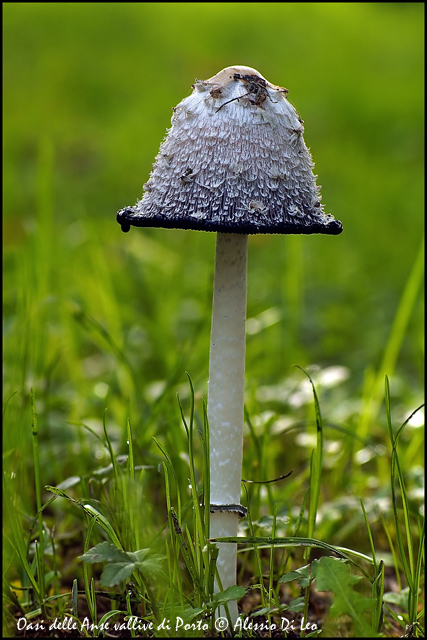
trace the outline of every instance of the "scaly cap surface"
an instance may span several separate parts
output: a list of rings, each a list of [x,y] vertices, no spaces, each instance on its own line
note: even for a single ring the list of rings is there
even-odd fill
[[[125,232],[131,225],[191,229],[249,234],[264,233],[306,234],[319,233],[336,235],[342,232],[342,224],[324,212],[314,174],[312,158],[303,140],[303,122],[286,98],[287,90],[270,83],[253,68],[242,66],[231,66],[207,80],[196,80],[192,94],[180,102],[174,110],[171,127],[161,145],[148,181],[144,186],[144,197],[134,206],[118,211],[117,219]]]

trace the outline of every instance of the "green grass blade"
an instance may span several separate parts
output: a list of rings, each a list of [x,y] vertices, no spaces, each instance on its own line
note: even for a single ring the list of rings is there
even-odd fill
[[[207,406],[203,400],[203,421],[204,427],[203,450],[203,480],[204,520],[204,534],[206,541],[209,537],[210,533],[210,459],[209,455],[210,449],[210,439],[209,424],[207,412]]]
[[[195,546],[196,549],[197,563],[198,568],[201,569],[201,560],[200,551],[204,548],[205,544],[204,528],[202,523],[201,514],[201,510],[199,502],[199,494],[197,486],[195,469],[194,446],[194,405],[195,401],[194,396],[194,388],[189,374],[186,372],[190,387],[190,420],[188,426],[186,423],[182,406],[178,396],[179,407],[182,419],[186,429],[188,440],[189,464],[191,491],[193,507],[196,523],[196,534],[199,542]]]
[[[414,579],[414,592],[413,609],[410,613],[410,620],[417,618],[417,612],[418,598],[421,581],[421,577],[423,572],[423,567],[425,548],[425,519],[423,516],[422,521],[422,525],[420,526],[419,545],[418,550],[416,567]]]
[[[396,450],[395,459],[395,463],[397,471],[398,480],[403,509],[406,536],[409,561],[409,566],[412,580],[415,574],[415,566],[413,550],[413,541],[410,517],[409,504],[402,471],[398,455]]]
[[[253,544],[253,549],[256,563],[260,586],[260,591],[262,606],[266,608],[265,590],[263,586],[263,576],[262,561],[259,553],[258,546],[256,540]],[[248,489],[246,483],[243,483],[243,487],[246,494],[246,502],[248,506],[247,517],[248,522],[249,526],[249,530],[252,538],[255,539],[253,522],[249,502]],[[236,542],[236,539],[233,540]],[[240,541],[243,539],[239,539]]]
[[[268,587],[269,598],[271,598],[273,591],[274,567],[274,542],[271,547],[269,563],[269,589]],[[274,541],[276,534],[277,508],[277,502],[274,506],[272,529],[271,535]],[[272,605],[271,600],[269,604],[270,608]]]
[[[181,610],[184,606],[184,598],[181,573],[179,565],[179,542],[176,536],[172,535],[175,530],[175,522],[172,516],[173,513],[172,508],[170,490],[170,485],[168,465],[163,461],[163,465],[165,480],[165,488],[169,526],[170,538],[171,547],[172,547],[173,564],[172,564],[169,552],[169,547],[167,546],[168,551],[167,555],[170,568],[169,574],[174,585],[177,585],[178,591],[180,598]],[[178,511],[177,519],[179,524],[180,513]]]
[[[314,383],[309,374],[297,365],[294,365],[298,368],[306,375],[311,383],[314,399],[316,426],[316,447],[311,457],[310,474],[310,486],[308,520],[308,538],[312,538],[315,532],[317,513],[320,495],[322,467],[323,455],[323,423],[320,409],[320,405]],[[308,559],[309,551],[307,550],[305,557],[306,561]]]
[[[415,565],[413,551],[412,529],[411,526],[408,499],[398,454],[397,447],[398,441],[403,430],[409,419],[400,427],[396,435],[394,437],[391,416],[390,386],[387,375],[385,378],[385,396],[387,423],[388,432],[392,447],[391,464],[391,483],[392,505],[395,523],[397,542],[400,557],[405,575],[412,597],[414,596],[414,583]],[[402,536],[400,528],[400,520],[398,512],[397,497],[395,486],[396,484],[396,475],[400,491],[400,495],[402,503],[406,541],[406,549]]]
[[[133,447],[133,441],[131,424],[129,418],[127,420],[127,433],[128,455],[128,459],[127,463],[128,475],[132,483],[135,482],[135,469]]]
[[[89,589],[92,607],[93,615],[93,622],[94,626],[93,631],[93,637],[99,637],[99,629],[97,623],[97,606],[95,586],[94,578],[92,576],[90,583],[90,589]]]
[[[385,565],[382,560],[379,562],[377,574],[373,584],[372,591],[372,595],[375,600],[375,607],[372,613],[372,626],[374,630],[379,634],[381,629],[383,618],[383,607],[384,585],[384,579]]]
[[[6,509],[8,516],[8,520],[12,529],[13,541],[13,545],[23,567],[27,578],[31,584],[35,594],[36,598],[41,605],[41,597],[39,587],[27,558],[27,551],[22,534],[21,524],[19,521],[17,511],[10,503],[9,498],[5,498]]]
[[[378,568],[376,560],[375,548],[372,533],[367,515],[363,502],[363,501],[360,497],[360,502],[367,531],[371,549],[372,557],[374,565],[375,570],[375,574],[377,574],[378,570]]]
[[[175,480],[177,495],[177,513],[178,521],[181,522],[182,513],[181,496],[180,498],[179,482],[171,458],[166,450],[157,439],[153,437],[154,442],[166,459],[170,469],[171,469]],[[168,488],[170,489],[169,476],[168,478]],[[170,505],[168,505],[168,510],[170,510]],[[173,527],[171,527],[172,532]],[[169,494],[170,497],[170,490]]]
[[[175,511],[172,506],[171,510],[171,514],[173,522],[174,531],[176,536],[188,571],[193,582],[196,594],[199,595],[204,593],[204,589],[199,577],[194,561],[193,557],[187,546],[186,542],[183,535],[182,530],[177,518]]]
[[[103,417],[103,428],[106,440],[107,445],[110,455],[110,456],[114,471],[114,476],[117,482],[119,478],[119,474],[116,459],[108,433],[106,426],[106,416],[107,410],[104,410]]]
[[[301,537],[276,537],[274,540],[270,537],[251,536],[246,538],[238,537],[225,537],[210,539],[210,542],[236,543],[242,545],[255,545],[259,548],[270,548],[273,542],[275,547],[303,547],[318,548],[326,550],[358,567],[362,574],[371,581],[369,574],[357,563],[350,557],[352,555],[370,563],[374,563],[371,557],[356,551],[342,547],[334,546],[316,539]]]
[[[38,577],[43,615],[45,615],[43,602],[45,597],[45,580],[44,533],[42,507],[42,492],[40,468],[39,442],[38,437],[38,424],[37,413],[33,389],[31,389],[32,426],[33,457],[34,461],[35,486],[36,494],[36,500],[38,516],[38,543],[37,547],[38,553]]]
[[[73,582],[71,595],[72,597],[72,613],[75,618],[78,618],[78,583],[77,579],[74,579]]]
[[[91,505],[87,504],[79,504],[91,518],[96,518],[97,524],[105,531],[112,541],[118,548],[123,549],[122,545],[117,535],[111,525],[105,517]]]
[[[400,574],[398,558],[396,552],[389,529],[385,521],[382,513],[380,512],[379,514],[384,531],[386,535],[392,556],[394,569],[399,591],[402,591],[402,586]]]
[[[382,401],[382,386],[385,375],[392,376],[395,370],[396,364],[405,336],[410,318],[413,312],[424,277],[424,240],[422,240],[411,271],[400,299],[381,364],[373,380],[366,398],[363,403],[363,409],[360,415],[358,433],[362,437],[367,437],[370,422],[374,422],[379,413]]]

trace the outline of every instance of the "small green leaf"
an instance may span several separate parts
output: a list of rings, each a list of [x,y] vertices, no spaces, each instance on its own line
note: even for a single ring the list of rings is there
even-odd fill
[[[136,568],[135,563],[129,562],[116,562],[108,564],[104,567],[100,580],[100,584],[107,587],[111,587],[119,584],[119,583],[128,579]]]
[[[157,554],[151,554],[149,549],[143,549],[132,552],[126,552],[111,543],[104,541],[87,551],[80,559],[87,563],[107,562],[108,564],[104,568],[101,577],[101,584],[104,586],[114,586],[128,579],[134,571],[138,570],[142,573],[147,574],[151,574],[158,573],[161,568],[160,564],[164,557]]]
[[[318,560],[314,560],[311,565],[307,565],[285,574],[279,579],[279,583],[286,583],[291,582],[298,579],[300,587],[304,588],[308,587],[310,583],[315,577]]]
[[[330,611],[330,615],[335,618],[343,615],[349,615],[353,621],[356,637],[378,637],[378,635],[367,621],[364,616],[363,612],[367,610],[373,610],[375,606],[375,599],[371,597],[367,598],[363,597],[359,592],[355,591],[353,587],[362,578],[359,576],[355,576],[351,574],[348,566],[340,559],[328,557],[323,557],[319,560],[316,572],[316,590],[323,591],[332,591],[334,595],[334,600]]]
[[[297,571],[292,571],[285,574],[279,579],[279,583],[288,583],[300,578],[301,578],[301,574],[298,572],[305,568],[304,566],[301,570]]]
[[[150,552],[150,549],[145,548],[147,549],[141,549],[134,552],[127,552],[127,554],[134,562],[138,563],[142,563],[146,560],[147,556]]]
[[[305,602],[304,603],[304,598],[305,597],[301,596],[289,602],[288,607],[289,610],[296,613],[305,611],[304,610]]]
[[[88,563],[107,562],[129,562],[128,554],[111,543],[105,541],[90,549],[83,555],[78,558],[81,559]]]
[[[188,608],[183,611],[180,615],[185,624],[189,624],[199,616],[205,613],[206,609],[200,608]]]
[[[243,597],[246,593],[246,588],[234,585],[214,595],[213,602],[215,607],[223,604],[230,601],[239,599]]]
[[[165,557],[157,554],[150,554],[150,556],[146,558],[143,562],[135,562],[136,568],[143,573],[149,575],[154,575],[158,574],[161,570],[161,563]]]

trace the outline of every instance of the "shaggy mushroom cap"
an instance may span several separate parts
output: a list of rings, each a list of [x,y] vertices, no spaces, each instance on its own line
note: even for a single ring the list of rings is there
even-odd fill
[[[242,66],[231,66],[206,81],[197,80],[193,87],[193,92],[174,109],[171,128],[162,143],[142,198],[134,207],[128,207],[118,212],[117,220],[125,232],[132,226],[176,228],[247,234],[273,233],[300,234],[316,233],[338,235],[342,230],[342,224],[329,214],[325,214],[320,201],[319,189],[312,171],[313,161],[303,139],[303,122],[286,98],[287,90],[270,83],[253,68]]]

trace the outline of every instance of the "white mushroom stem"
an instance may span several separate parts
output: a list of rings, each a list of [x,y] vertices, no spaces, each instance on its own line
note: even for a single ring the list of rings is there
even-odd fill
[[[212,505],[236,505],[240,504],[242,459],[243,451],[245,343],[247,250],[247,235],[239,234],[218,233],[216,247],[208,394],[208,414],[210,437],[210,501]],[[223,589],[236,584],[237,544],[219,543],[219,553],[217,565]],[[217,511],[210,515],[210,537],[236,536],[239,516],[235,511]],[[237,602],[228,603],[232,620],[237,620]]]

